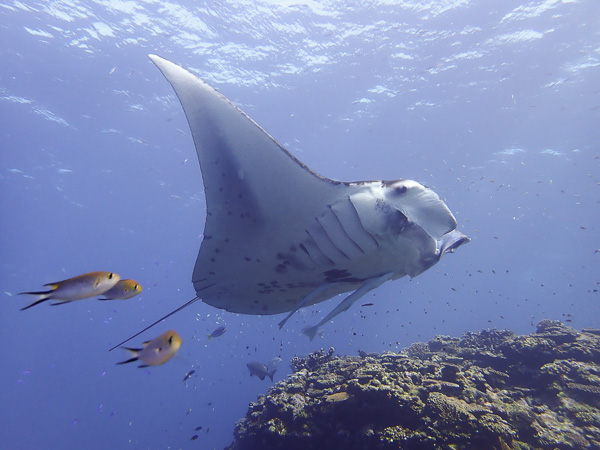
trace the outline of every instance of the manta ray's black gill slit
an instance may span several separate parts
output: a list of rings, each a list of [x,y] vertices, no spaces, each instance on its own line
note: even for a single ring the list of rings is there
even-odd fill
[[[352,238],[349,233],[341,219],[339,217],[335,210],[330,205],[328,206],[332,214],[335,218],[339,224],[342,230],[347,238],[362,254],[366,254],[365,250]]]
[[[377,248],[381,247],[377,239],[366,229],[354,204],[351,198],[348,198],[348,201],[351,206],[352,211],[353,211],[356,216],[356,221],[357,219],[358,223],[366,235],[368,235],[372,240],[375,244]]]
[[[305,230],[310,239],[303,242],[302,246],[306,250],[313,261],[319,266],[333,266],[336,264],[328,256],[324,254],[308,230]]]

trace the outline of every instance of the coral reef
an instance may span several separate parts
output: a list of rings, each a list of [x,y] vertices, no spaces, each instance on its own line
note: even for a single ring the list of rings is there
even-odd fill
[[[312,449],[333,448],[356,449],[526,449],[530,448],[565,449],[600,448],[600,332],[595,329],[576,330],[555,321],[545,320],[538,323],[536,333],[520,336],[509,331],[491,330],[465,334],[462,338],[438,336],[427,343],[417,343],[400,353],[368,354],[360,351],[360,356],[337,357],[331,349],[292,359],[293,373],[251,404],[245,418],[238,422],[235,429],[235,440],[228,449]]]

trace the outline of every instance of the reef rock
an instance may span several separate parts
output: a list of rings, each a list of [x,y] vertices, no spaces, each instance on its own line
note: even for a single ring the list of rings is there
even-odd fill
[[[251,404],[245,418],[237,423],[231,450],[250,449],[423,449],[569,449],[600,448],[600,333],[594,329],[585,329],[580,332],[559,322],[544,320],[538,324],[536,333],[522,337],[509,331],[491,330],[465,334],[462,338],[439,336],[427,343],[417,343],[400,353],[368,354],[360,351],[360,356],[335,356],[333,348],[292,360],[293,373]]]

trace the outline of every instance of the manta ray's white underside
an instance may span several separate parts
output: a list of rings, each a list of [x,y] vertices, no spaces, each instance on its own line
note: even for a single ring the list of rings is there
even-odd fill
[[[204,236],[193,273],[193,282],[198,298],[210,305],[229,311],[247,314],[272,314],[291,312],[281,325],[300,307],[324,301],[339,293],[355,291],[315,327],[306,331],[312,339],[318,327],[348,307],[361,296],[388,280],[417,275],[434,265],[444,253],[452,251],[469,239],[457,230],[455,218],[441,199],[431,190],[412,180],[349,182],[334,181],[315,173],[292,155],[243,112],[206,83],[182,68],[158,56],[149,55],[173,87],[185,111],[194,140],[204,183],[207,211]]]

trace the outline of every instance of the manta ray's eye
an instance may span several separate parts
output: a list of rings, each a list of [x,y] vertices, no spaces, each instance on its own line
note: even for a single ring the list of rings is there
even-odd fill
[[[401,195],[407,192],[408,188],[405,186],[399,186],[401,187],[396,187],[393,192],[394,192],[395,195]]]

